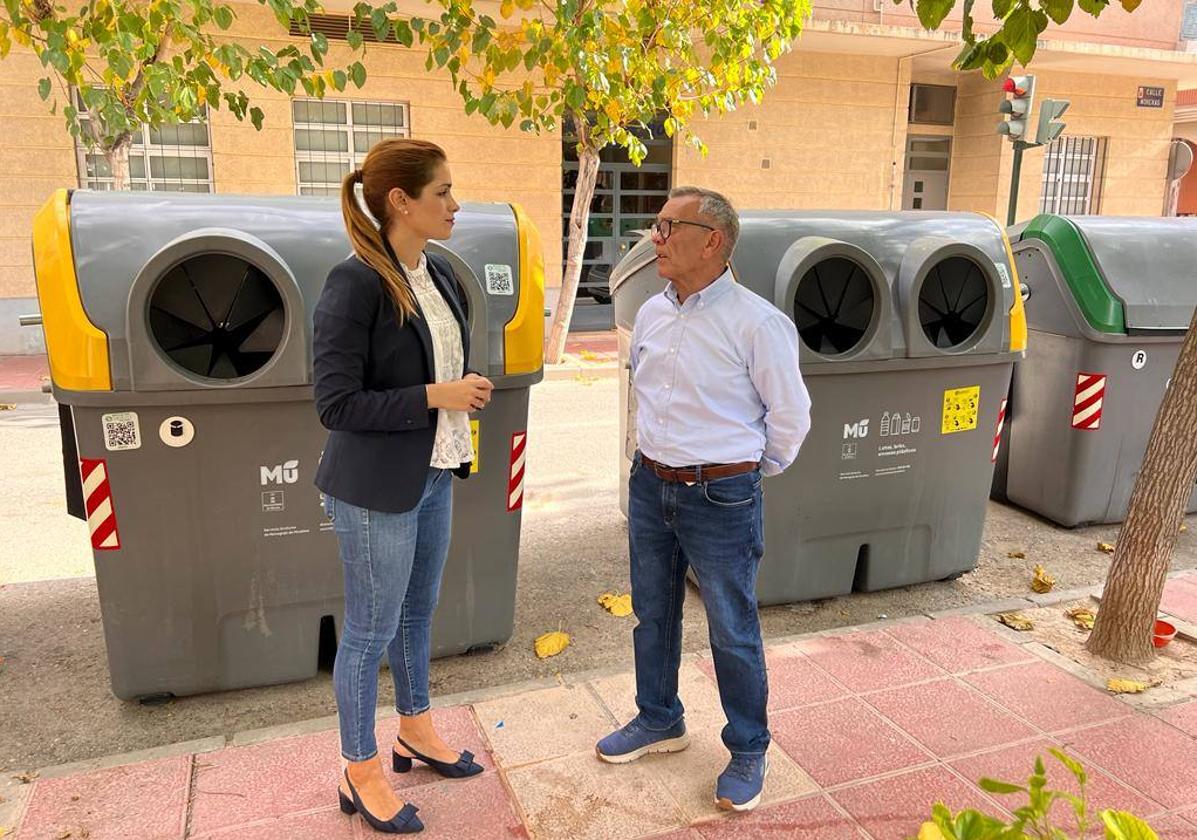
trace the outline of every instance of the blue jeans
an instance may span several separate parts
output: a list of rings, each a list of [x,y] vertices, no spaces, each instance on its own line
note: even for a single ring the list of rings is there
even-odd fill
[[[375,720],[379,668],[384,651],[388,658],[395,689],[396,709],[402,715],[417,715],[429,710],[430,630],[450,541],[452,506],[451,473],[445,470],[430,469],[421,501],[410,511],[397,514],[365,509],[325,495],[324,510],[334,524],[344,570],[344,620],[334,668],[334,689],[338,708],[342,754],[348,761],[364,761],[376,755]]]
[[[709,634],[720,697],[728,723],[722,731],[723,742],[732,754],[759,755],[766,751],[770,742],[766,711],[768,694],[767,676],[757,608],[756,587],[759,562],[764,552],[761,477],[757,471],[691,485],[661,480],[636,454],[629,481],[629,528],[633,606],[639,622],[634,637],[638,705],[642,723],[651,730],[666,730],[684,717],[678,686],[687,568],[694,568],[709,621]]]

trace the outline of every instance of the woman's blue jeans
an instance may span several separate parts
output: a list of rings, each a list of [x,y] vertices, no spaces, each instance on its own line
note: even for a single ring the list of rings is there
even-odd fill
[[[422,498],[413,510],[398,514],[365,509],[325,495],[324,511],[334,524],[344,570],[345,609],[341,635],[334,668],[334,688],[338,708],[342,756],[349,761],[364,761],[376,755],[375,720],[379,668],[383,654],[387,655],[395,687],[396,709],[403,716],[417,715],[429,710],[430,631],[450,542],[452,507],[451,472],[430,468]]]

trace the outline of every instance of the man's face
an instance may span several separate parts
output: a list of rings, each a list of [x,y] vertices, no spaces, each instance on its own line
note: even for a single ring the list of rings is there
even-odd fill
[[[669,280],[690,276],[694,273],[721,263],[722,234],[714,230],[712,221],[699,213],[700,199],[695,196],[684,196],[670,199],[657,215],[657,224],[669,227],[669,235],[664,240],[659,233],[652,236],[657,258],[657,269],[662,278]],[[684,224],[678,222],[692,222],[695,224]]]

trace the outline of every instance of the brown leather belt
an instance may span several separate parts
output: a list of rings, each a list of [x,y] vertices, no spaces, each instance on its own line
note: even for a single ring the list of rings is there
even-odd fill
[[[691,484],[709,480],[713,480],[747,473],[759,468],[759,462],[743,462],[728,464],[716,464],[676,468],[667,466],[651,459],[641,453],[641,459],[643,464],[652,468],[658,477],[665,481],[687,483]]]

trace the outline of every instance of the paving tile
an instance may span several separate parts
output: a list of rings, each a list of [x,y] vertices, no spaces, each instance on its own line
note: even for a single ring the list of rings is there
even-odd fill
[[[946,679],[867,695],[863,699],[939,757],[948,758],[1026,739],[1038,734],[1036,730],[989,702],[954,679]]]
[[[584,751],[593,756],[594,743],[612,730],[612,723],[585,686],[560,686],[482,702],[474,706],[484,734],[490,742],[496,763],[507,768]]]
[[[1071,733],[1061,737],[1071,753],[1091,762],[1170,809],[1177,809],[1197,805],[1197,773],[1192,772],[1197,765],[1197,741],[1158,719],[1146,716],[1135,716]]]
[[[1174,814],[1164,817],[1149,819],[1148,822],[1162,840],[1197,840],[1197,823],[1187,821],[1183,816]]]
[[[929,762],[932,758],[858,698],[846,698],[825,704],[787,711],[774,716],[771,722],[773,740],[824,788],[874,776]]]
[[[35,784],[17,840],[55,840],[68,831],[72,837],[88,837],[92,840],[162,840],[182,837],[185,827],[185,812],[191,769],[191,755],[110,768],[60,778],[39,780]]]
[[[1079,795],[1079,785],[1072,773],[1047,751],[1051,747],[1061,748],[1059,743],[1043,739],[952,761],[951,766],[961,775],[975,783],[985,777],[1012,783],[1025,785],[1034,768],[1035,757],[1043,757],[1049,788]],[[1091,828],[1101,834],[1099,812],[1106,808],[1129,811],[1144,818],[1159,814],[1164,809],[1161,805],[1130,788],[1095,767],[1086,767],[1087,780],[1086,789]],[[1058,800],[1052,812],[1054,823],[1070,832],[1076,831],[1075,813],[1067,802]],[[993,798],[1010,811],[1026,803],[1026,794],[998,795],[994,793]]]
[[[714,679],[707,674],[701,664],[688,661],[681,665],[678,678],[679,694],[685,709],[685,717],[689,731],[705,727],[722,727],[726,721]],[[636,691],[635,676],[631,671],[592,681],[592,687],[621,725],[635,717],[638,712],[635,700]]]
[[[654,834],[644,840],[704,840],[698,832],[691,828],[684,829],[673,831],[663,834]]]
[[[885,631],[946,671],[957,673],[1025,661],[1035,661],[1034,655],[990,632],[968,618],[956,616],[924,623],[897,625]]]
[[[849,691],[794,647],[766,649],[766,664],[768,675],[769,692],[768,711],[772,713],[804,705],[826,701],[846,696]],[[713,682],[716,678],[713,660],[704,658],[698,665]]]
[[[708,728],[691,734],[691,745],[681,753],[646,756],[636,764],[668,790],[690,821],[709,818],[721,814],[714,803],[714,793],[717,777],[730,760],[730,755],[722,743],[719,730]],[[770,767],[762,798],[763,803],[778,802],[815,792],[818,788],[814,781],[777,746],[773,745],[769,751]]]
[[[934,803],[942,802],[954,812],[967,808],[973,808],[991,815],[998,815],[1002,811],[976,788],[955,776],[946,767],[936,766],[851,787],[832,793],[832,798],[857,820],[875,840],[900,840],[916,835],[922,822],[928,820]]]
[[[1160,611],[1192,623],[1197,623],[1197,577],[1188,576],[1169,579],[1166,583],[1160,606]]]
[[[444,741],[455,750],[468,750],[474,754],[474,760],[485,768],[485,772],[494,771],[495,763],[488,743],[480,730],[471,707],[467,705],[432,709],[434,725]],[[389,751],[393,748],[399,727],[399,717],[392,717],[378,724],[376,736],[385,766],[396,788],[401,789],[442,781],[443,777],[421,762],[415,760],[411,772],[400,774],[393,773]]]
[[[486,773],[466,780],[443,780],[437,784],[421,787],[411,794],[413,803],[419,808],[418,815],[425,824],[425,830],[419,836],[432,840],[501,840],[507,838],[528,838],[529,834],[521,822],[510,794],[497,773]],[[374,832],[366,832],[371,838]]]
[[[191,834],[203,834],[232,826],[248,824],[293,813],[323,809],[337,803],[336,789],[341,773],[339,734],[334,730],[309,735],[281,739],[248,746],[230,748],[197,756],[191,808]]]
[[[611,765],[601,762],[591,753],[574,755],[552,761],[521,767],[507,773],[508,781],[526,818],[530,835],[540,840],[615,840],[635,838],[685,827],[688,820],[661,784],[650,776],[638,765]]]
[[[798,643],[797,647],[817,665],[851,690],[858,692],[884,689],[943,676],[945,672],[900,644],[884,630],[838,636],[820,637]]]
[[[354,824],[361,818],[343,815],[337,807],[325,810],[295,815],[228,828],[215,833],[191,834],[193,840],[261,840],[355,840]]]
[[[1157,713],[1160,718],[1191,736],[1197,737],[1197,700],[1169,707]]]
[[[1090,686],[1050,663],[1040,661],[1030,664],[1013,666],[966,675],[963,679],[993,701],[1048,733],[1115,719],[1131,713],[1127,705]]]
[[[759,807],[751,813],[703,823],[693,828],[703,840],[750,840],[757,838],[775,838],[779,837],[812,838],[819,840],[860,840],[864,835],[852,820],[844,816],[825,796],[813,796],[776,805]]]

